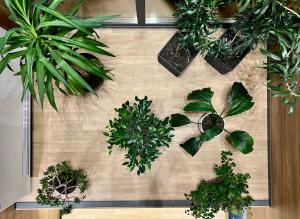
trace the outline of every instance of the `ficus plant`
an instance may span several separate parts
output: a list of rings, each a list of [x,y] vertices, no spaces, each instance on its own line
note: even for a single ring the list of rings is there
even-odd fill
[[[157,117],[150,109],[152,102],[147,96],[142,99],[135,97],[135,102],[132,104],[128,101],[122,104],[122,107],[115,109],[119,117],[109,121],[109,125],[107,127],[108,131],[103,133],[107,138],[109,153],[110,155],[114,146],[116,146],[127,151],[125,157],[126,161],[122,164],[129,168],[131,172],[137,167],[137,174],[139,175],[145,172],[146,168],[151,169],[151,163],[157,159],[162,154],[159,149],[163,147],[169,147],[169,143],[171,142],[173,136],[170,132],[174,129],[169,124],[169,117],[162,120]]]
[[[54,165],[49,166],[45,172],[43,178],[40,180],[41,188],[39,188],[37,192],[38,194],[36,198],[38,204],[58,207],[62,208],[60,209],[61,215],[70,214],[73,208],[71,202],[78,203],[86,197],[84,193],[88,187],[88,181],[87,176],[82,169],[73,170],[67,161],[62,162]]]
[[[214,171],[217,177],[208,181],[202,180],[195,191],[185,195],[187,199],[191,204],[190,209],[186,211],[187,214],[196,217],[194,218],[210,219],[214,218],[218,211],[221,210],[227,212],[231,212],[236,215],[240,215],[243,213],[244,209],[250,207],[250,206],[254,200],[249,194],[248,187],[248,180],[250,176],[247,172],[246,174],[233,172],[236,165],[233,161],[232,157],[232,153],[229,151],[222,151],[221,156],[221,165],[214,165]]]
[[[209,141],[220,134],[224,131],[228,134],[227,141],[234,147],[243,153],[247,154],[253,151],[253,146],[254,142],[252,137],[247,132],[238,130],[232,132],[226,129],[224,120],[228,117],[237,115],[251,109],[254,104],[250,95],[241,82],[234,82],[229,93],[227,100],[227,105],[221,113],[217,113],[212,103],[212,99],[214,92],[209,88],[205,88],[193,91],[187,96],[187,100],[192,101],[186,105],[183,109],[186,113],[193,112],[204,112],[205,114],[201,117],[199,121],[193,121],[185,115],[181,114],[172,114],[171,117],[170,123],[172,127],[177,127],[190,124],[196,124],[200,130],[200,134],[189,139],[180,145],[183,149],[193,156],[198,152],[204,142]]]
[[[265,63],[264,68],[266,68],[271,76],[267,84],[269,88],[273,91],[272,94],[274,97],[278,97],[282,99],[283,104],[289,107],[289,114],[291,115],[294,111],[297,99],[300,97],[300,88],[298,82],[300,71],[300,27],[297,32],[293,30],[289,29],[276,32],[271,32],[278,40],[279,45],[278,48],[268,49],[261,48],[261,52],[268,57],[268,62]]]
[[[81,0],[66,14],[62,14],[57,8],[64,0],[40,0],[36,1],[12,0],[5,0],[6,5],[10,12],[10,18],[18,26],[7,31],[4,37],[0,38],[0,54],[3,58],[0,62],[0,74],[7,66],[11,69],[9,62],[14,59],[20,59],[20,68],[16,74],[22,78],[23,86],[23,98],[28,90],[36,101],[38,96],[42,107],[45,94],[53,108],[57,109],[53,90],[55,86],[61,91],[66,94],[81,95],[83,90],[96,94],[89,84],[78,74],[74,67],[81,69],[90,74],[101,78],[104,80],[111,79],[110,71],[104,67],[103,63],[97,59],[88,59],[81,55],[79,51],[85,51],[94,53],[99,55],[110,56],[114,56],[105,50],[106,45],[99,41],[98,36],[94,28],[101,26],[101,22],[114,17],[110,16],[97,17],[86,19],[79,18],[75,16],[83,1]]]

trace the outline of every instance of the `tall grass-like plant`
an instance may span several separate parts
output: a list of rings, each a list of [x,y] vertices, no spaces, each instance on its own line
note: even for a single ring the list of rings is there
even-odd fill
[[[3,58],[0,62],[0,72],[1,74],[7,65],[10,69],[9,62],[14,59],[20,58],[20,70],[15,74],[21,76],[24,89],[22,99],[28,90],[36,101],[39,95],[39,100],[43,108],[44,97],[46,93],[51,106],[57,110],[54,94],[54,85],[66,94],[80,95],[82,89],[90,92],[96,94],[89,84],[74,70],[74,66],[79,68],[92,75],[105,79],[111,79],[111,75],[101,61],[95,59],[91,60],[86,58],[77,51],[82,50],[95,53],[101,55],[114,56],[105,50],[106,45],[96,39],[97,35],[93,28],[99,27],[102,22],[114,16],[97,17],[88,19],[82,19],[75,16],[83,1],[81,0],[67,13],[63,14],[56,9],[64,0],[55,0],[51,1],[47,0],[30,1],[20,0],[5,0],[6,5],[10,12],[10,19],[16,23],[17,27],[8,30],[4,37],[0,38],[0,54]]]

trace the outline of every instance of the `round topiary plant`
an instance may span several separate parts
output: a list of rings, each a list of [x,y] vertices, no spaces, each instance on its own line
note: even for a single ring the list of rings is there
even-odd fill
[[[195,217],[196,218],[210,219],[214,218],[215,214],[220,210],[227,212],[231,212],[236,215],[240,215],[243,213],[244,209],[249,207],[254,200],[252,198],[249,194],[248,190],[248,186],[247,182],[250,177],[248,173],[244,174],[240,173],[235,173],[233,169],[236,165],[231,157],[232,153],[229,151],[222,151],[221,156],[221,165],[215,165],[214,170],[216,174],[216,178],[208,181],[204,180],[198,186],[196,191],[192,191],[190,194],[186,194],[186,197],[191,203],[190,209],[186,211],[187,214]]]
[[[121,108],[116,108],[115,110],[118,114],[118,118],[109,121],[109,125],[107,127],[110,131],[102,133],[108,137],[108,145],[109,153],[112,152],[113,145],[117,145],[119,148],[128,150],[125,158],[129,160],[122,164],[126,165],[132,172],[136,166],[138,168],[137,173],[138,174],[144,173],[146,168],[151,169],[151,163],[158,158],[161,154],[159,150],[160,147],[168,147],[174,135],[169,133],[174,129],[169,126],[169,116],[163,120],[161,120],[152,113],[150,107],[153,102],[146,97],[142,99],[135,97],[136,102],[132,105],[128,101],[123,104]]]
[[[71,213],[72,209],[72,205],[70,202],[78,203],[85,198],[84,192],[88,186],[88,181],[87,176],[82,169],[74,170],[71,167],[66,161],[54,165],[50,165],[44,173],[44,177],[40,180],[41,188],[37,190],[38,194],[36,198],[38,204],[45,205],[56,206],[61,207],[61,215],[67,214]],[[71,194],[76,192],[77,188],[79,191],[75,194]]]

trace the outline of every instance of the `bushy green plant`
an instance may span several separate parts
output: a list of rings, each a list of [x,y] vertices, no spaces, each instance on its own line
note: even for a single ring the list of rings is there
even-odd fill
[[[270,42],[274,40],[272,32],[276,32],[281,30],[297,28],[297,25],[299,28],[300,17],[297,13],[299,13],[300,9],[298,7],[294,10],[288,7],[288,2],[297,2],[294,0],[289,1],[285,0],[254,0],[247,3],[247,8],[239,13],[235,18],[236,22],[234,23],[234,27],[235,31],[239,36],[238,45],[235,49],[235,53],[242,53],[249,48],[255,49],[259,43],[263,43],[266,45]]]
[[[21,76],[24,89],[22,100],[26,91],[30,91],[33,98],[37,101],[37,96],[35,88],[35,84],[37,84],[38,96],[42,106],[45,93],[51,105],[56,109],[55,99],[53,90],[54,84],[62,91],[66,94],[80,95],[84,89],[94,94],[96,93],[87,82],[74,70],[73,65],[91,74],[104,79],[112,79],[109,70],[105,69],[101,61],[96,59],[90,60],[81,55],[78,50],[83,50],[106,56],[114,56],[102,48],[107,46],[96,39],[96,32],[92,29],[100,26],[103,21],[111,18],[111,16],[82,19],[74,16],[80,7],[81,1],[65,15],[58,11],[57,8],[64,0],[55,0],[51,1],[45,0],[32,1],[16,0],[5,0],[6,5],[10,12],[10,19],[16,23],[17,27],[8,30],[4,37],[0,38],[0,54],[3,58],[0,62],[0,74],[8,66],[10,61],[20,57],[20,70],[15,74]],[[65,89],[60,88],[61,83]]]
[[[300,88],[298,83],[300,71],[300,27],[297,32],[291,29],[289,29],[277,32],[271,32],[279,41],[279,48],[270,50],[265,49],[261,49],[261,52],[268,57],[268,62],[266,62],[264,67],[266,68],[273,79],[268,81],[268,86],[273,92],[272,96],[282,98],[282,103],[287,106],[289,106],[289,114],[291,115],[294,111],[297,99],[300,97]]]
[[[146,97],[142,99],[135,97],[135,102],[132,106],[128,101],[123,104],[121,108],[116,108],[115,110],[118,114],[118,118],[109,121],[109,125],[107,127],[109,131],[103,134],[108,137],[108,145],[109,153],[111,153],[114,145],[118,146],[119,148],[128,150],[125,158],[128,160],[122,164],[125,165],[132,171],[137,167],[137,175],[144,173],[146,168],[151,169],[151,162],[155,161],[161,154],[158,148],[165,147],[169,147],[169,143],[171,142],[173,135],[169,133],[173,130],[169,125],[169,119],[168,117],[161,121],[153,112],[152,114],[150,107],[153,102]]]
[[[204,0],[184,0],[177,4],[178,8],[174,14],[177,19],[177,27],[180,33],[180,37],[178,42],[180,47],[185,49],[194,48],[202,55],[206,55],[207,54],[212,57],[218,58],[225,57],[233,53],[232,44],[235,39],[228,41],[224,39],[218,39],[213,36],[222,26],[219,20],[217,9],[221,6],[230,4],[233,2],[230,0],[214,0],[210,1]],[[239,2],[242,8],[246,1],[240,0]]]
[[[211,100],[214,94],[214,92],[209,88],[205,88],[193,91],[188,95],[187,100],[193,101],[185,106],[183,110],[186,112],[208,112],[216,115],[218,119],[214,121],[207,130],[202,130],[199,136],[193,137],[189,139],[185,142],[179,145],[184,149],[191,155],[194,156],[199,150],[204,142],[209,141],[224,131],[228,133],[227,141],[233,146],[240,151],[245,154],[249,153],[253,151],[253,147],[254,142],[252,137],[248,133],[244,131],[235,131],[231,132],[226,129],[223,121],[223,126],[218,125],[227,117],[237,115],[250,109],[254,104],[251,97],[246,89],[243,84],[238,82],[234,82],[228,96],[227,101],[227,105],[223,111],[219,115],[213,106]],[[172,127],[177,127],[189,124],[197,124],[197,126],[202,123],[191,121],[187,116],[180,114],[172,114],[171,117],[170,123]]]
[[[220,210],[227,212],[231,212],[238,215],[243,213],[244,209],[249,207],[254,200],[249,194],[248,189],[248,182],[247,182],[250,177],[248,173],[244,174],[240,173],[235,173],[233,169],[236,165],[231,157],[232,153],[229,151],[222,151],[221,156],[221,165],[215,165],[214,170],[216,174],[216,178],[209,181],[203,180],[201,182],[198,186],[196,191],[192,191],[191,193],[186,195],[186,197],[191,203],[190,209],[185,212],[197,218],[210,219],[214,218],[215,214]]]
[[[38,204],[44,205],[48,205],[52,206],[61,207],[61,213],[62,215],[71,213],[72,207],[71,201],[78,203],[86,197],[84,193],[88,186],[88,181],[87,176],[82,169],[74,170],[71,167],[66,161],[65,161],[54,165],[49,166],[45,172],[43,178],[39,181],[42,187],[37,190],[38,194],[36,198]],[[79,192],[78,195],[73,195],[72,192],[76,190],[77,188]]]

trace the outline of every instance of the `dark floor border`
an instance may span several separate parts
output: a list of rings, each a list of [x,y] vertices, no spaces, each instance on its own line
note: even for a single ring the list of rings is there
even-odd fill
[[[152,208],[150,207],[157,208],[163,208],[170,207],[179,208],[188,207],[190,206],[190,202],[186,200],[141,200],[123,201],[119,200],[121,201],[83,201],[78,204],[71,202],[74,208]],[[21,209],[25,209],[46,208],[56,208],[58,207],[53,207],[46,205],[40,205],[35,202],[19,202],[15,204],[15,208],[20,210]],[[258,206],[268,206],[269,202],[269,200],[256,200],[252,205],[253,207]]]

